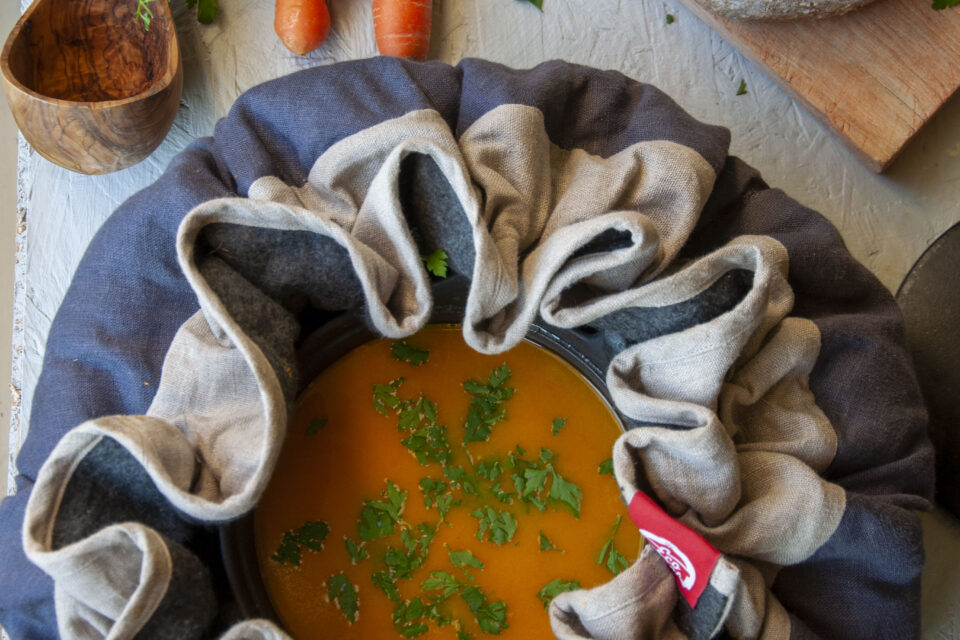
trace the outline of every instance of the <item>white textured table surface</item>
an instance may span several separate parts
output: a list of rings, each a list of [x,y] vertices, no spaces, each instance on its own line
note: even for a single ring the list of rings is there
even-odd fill
[[[544,0],[544,13],[518,0],[435,0],[432,58],[454,63],[464,57],[481,57],[523,69],[554,58],[620,71],[637,80],[658,85],[698,119],[732,129],[732,153],[761,170],[767,182],[829,218],[837,226],[854,256],[867,265],[894,292],[914,261],[936,237],[960,219],[960,96],[955,96],[906,149],[885,175],[875,175],[860,163],[827,130],[676,0]],[[54,166],[21,143],[18,205],[26,216],[26,232],[21,234],[16,288],[13,380],[22,400],[14,410],[10,438],[11,456],[24,438],[49,326],[86,246],[100,225],[122,201],[157,178],[171,158],[195,137],[210,135],[214,125],[241,92],[265,80],[305,67],[376,55],[369,3],[356,0],[328,0],[334,26],[325,46],[302,59],[287,52],[272,33],[273,3],[260,0],[223,0],[215,25],[199,26],[180,1],[174,2],[185,81],[180,111],[167,139],[150,158],[137,166],[106,176],[82,176]],[[960,524],[939,512],[924,518],[930,564],[925,580],[924,637],[960,639],[960,577],[957,573]],[[745,79],[748,93],[736,96],[741,79]],[[668,12],[677,18],[672,24],[665,23]]]

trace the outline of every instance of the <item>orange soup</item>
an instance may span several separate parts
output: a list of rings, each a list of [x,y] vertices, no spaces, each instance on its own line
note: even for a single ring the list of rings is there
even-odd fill
[[[325,370],[299,398],[276,472],[254,515],[258,561],[267,591],[283,624],[295,638],[357,639],[414,638],[480,639],[496,635],[505,640],[552,638],[546,606],[558,592],[604,583],[636,559],[641,538],[628,519],[610,468],[610,452],[621,427],[605,402],[578,372],[556,355],[527,341],[496,357],[479,354],[466,346],[457,327],[433,326],[404,341],[375,340],[351,351]]]

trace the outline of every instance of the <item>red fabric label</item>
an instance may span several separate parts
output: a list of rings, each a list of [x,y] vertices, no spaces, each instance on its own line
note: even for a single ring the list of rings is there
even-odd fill
[[[680,591],[691,607],[695,606],[708,583],[711,574],[721,555],[718,551],[696,532],[673,518],[666,513],[641,491],[638,491],[631,500],[629,507],[629,515],[646,541],[653,546],[674,573]]]

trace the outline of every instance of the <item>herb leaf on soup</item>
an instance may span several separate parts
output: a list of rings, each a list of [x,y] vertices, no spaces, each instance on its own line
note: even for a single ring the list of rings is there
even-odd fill
[[[505,362],[502,366],[492,371],[486,383],[473,379],[463,382],[463,389],[473,396],[464,425],[465,429],[464,443],[486,441],[489,437],[493,426],[504,419],[506,415],[506,410],[502,405],[514,394],[514,388],[504,386],[512,375],[508,366]]]
[[[352,564],[355,565],[367,558],[369,558],[369,553],[366,549],[364,543],[359,544],[347,537],[344,537],[345,547],[351,558]]]
[[[489,506],[485,506],[472,511],[471,516],[478,519],[478,529],[476,536],[478,540],[482,540],[485,532],[488,540],[500,546],[512,539],[517,529],[517,522],[513,515],[508,512],[496,510]]]
[[[343,573],[339,573],[328,579],[327,583],[329,600],[336,603],[350,623],[355,622],[358,616],[358,606],[359,602],[357,589],[346,577]]]
[[[558,417],[553,420],[552,427],[552,435],[557,436],[566,424],[566,419]]]
[[[301,559],[301,547],[317,552],[323,550],[323,542],[329,533],[329,526],[326,522],[318,521],[307,521],[299,529],[286,531],[283,535],[282,540],[277,550],[271,557],[275,562],[299,566]]]
[[[559,550],[549,539],[542,530],[539,533],[539,550],[542,551]]]
[[[597,564],[604,564],[609,571],[615,575],[617,575],[629,566],[629,561],[614,547],[614,539],[621,523],[622,519],[622,515],[618,515],[617,520],[608,539],[602,548],[597,560]]]
[[[550,582],[541,589],[536,597],[544,604],[544,610],[548,608],[550,603],[555,597],[561,593],[576,590],[581,588],[580,583],[575,580],[565,581],[561,579],[555,579]]]
[[[392,344],[391,349],[391,355],[399,361],[406,362],[413,366],[419,366],[427,362],[429,355],[429,350],[416,348],[402,340]]]
[[[390,412],[395,410],[400,407],[401,401],[397,395],[397,391],[403,383],[405,379],[401,377],[396,379],[385,385],[379,384],[373,386],[374,395],[373,408],[383,415],[389,417]]]

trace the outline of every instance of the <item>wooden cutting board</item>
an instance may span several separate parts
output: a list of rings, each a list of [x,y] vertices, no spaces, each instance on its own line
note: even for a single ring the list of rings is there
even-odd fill
[[[682,0],[686,6],[740,51],[831,130],[872,170],[882,173],[920,129],[960,86],[960,7],[941,11],[932,10],[930,0],[880,0],[844,16],[784,23],[739,22],[720,18],[703,9],[695,0]]]

